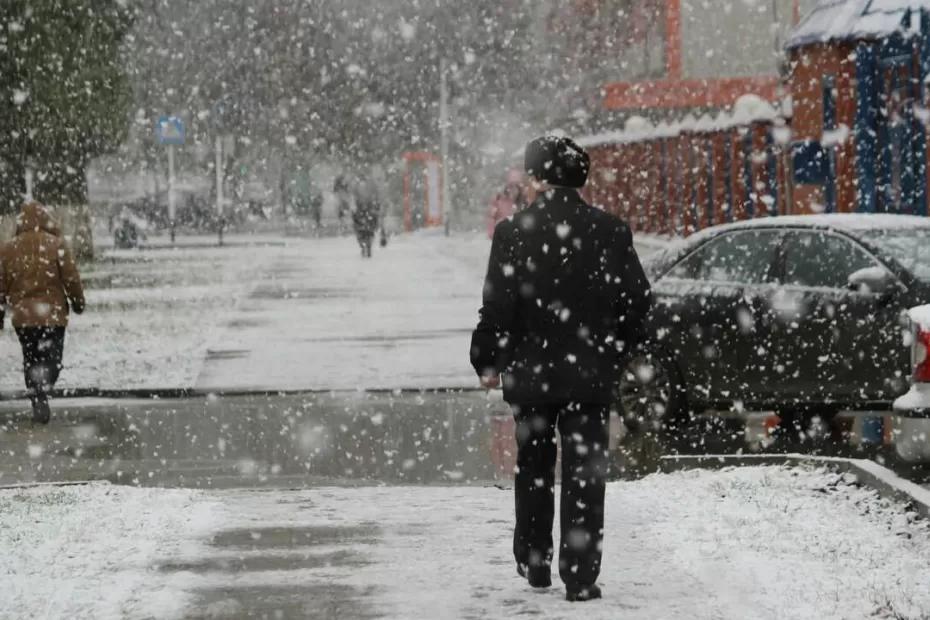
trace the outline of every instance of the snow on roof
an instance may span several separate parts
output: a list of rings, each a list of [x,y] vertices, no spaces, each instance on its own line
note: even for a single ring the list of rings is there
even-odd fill
[[[718,126],[716,120],[709,115],[705,113],[697,119],[694,125],[694,131],[699,132],[706,132],[713,131]]]
[[[930,9],[930,0],[820,0],[812,10],[791,33],[785,47],[789,49],[812,44],[840,40],[880,38],[905,29],[904,19],[909,10]]]
[[[634,115],[627,119],[624,125],[624,130],[629,133],[644,132],[652,128],[652,125],[649,120],[643,117]]]
[[[686,132],[714,132],[749,125],[755,122],[773,122],[780,116],[774,105],[755,94],[745,94],[738,99],[731,110],[722,111],[714,117],[706,113],[697,118],[690,113],[678,122],[661,122],[655,125],[643,117],[637,116],[630,117],[626,122],[623,129],[611,131],[580,137],[575,140],[581,147],[588,148],[612,144],[621,144],[675,137]],[[522,156],[522,150],[514,154],[514,158]]]
[[[763,120],[772,121],[778,117],[778,111],[770,102],[755,94],[744,94],[736,100],[733,106],[732,115],[732,120],[737,124],[747,124],[751,122]]]
[[[624,144],[676,137],[685,132],[712,132],[747,126],[756,122],[774,122],[779,118],[780,114],[774,105],[756,94],[748,93],[738,98],[730,110],[723,110],[715,116],[706,113],[697,118],[692,114],[688,114],[679,121],[669,123],[664,121],[654,124],[646,118],[638,115],[630,116],[625,122],[623,128],[575,138],[574,141],[584,149],[612,144]],[[522,159],[525,148],[521,147],[512,153],[511,160]],[[550,131],[550,135],[566,135],[562,132]]]

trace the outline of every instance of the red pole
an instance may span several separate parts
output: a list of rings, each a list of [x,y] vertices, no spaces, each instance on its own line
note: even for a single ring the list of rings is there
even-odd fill
[[[403,191],[404,195],[404,226],[406,232],[412,232],[412,219],[410,197],[409,160],[405,158],[404,163]]]
[[[667,79],[676,80],[682,77],[682,47],[681,24],[681,0],[667,0],[665,21],[666,37],[666,46],[665,50]]]

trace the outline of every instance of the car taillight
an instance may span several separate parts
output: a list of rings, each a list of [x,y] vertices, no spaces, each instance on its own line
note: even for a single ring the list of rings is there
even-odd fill
[[[930,382],[930,356],[928,356],[928,350],[930,350],[930,330],[918,326],[916,333],[912,351],[914,370],[914,381],[923,383]]]

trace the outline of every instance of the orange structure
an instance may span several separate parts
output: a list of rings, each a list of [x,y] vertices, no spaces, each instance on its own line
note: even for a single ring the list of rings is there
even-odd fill
[[[426,152],[405,152],[402,156],[404,163],[403,190],[404,198],[404,229],[409,232],[417,228],[439,226],[443,224],[445,206],[443,202],[442,191],[442,179],[443,171],[440,157],[432,153]],[[422,189],[423,199],[421,212],[414,204],[413,195],[417,185],[412,175],[417,168],[421,170],[423,184]]]

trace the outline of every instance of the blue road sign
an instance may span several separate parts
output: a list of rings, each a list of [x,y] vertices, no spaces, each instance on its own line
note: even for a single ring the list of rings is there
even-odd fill
[[[185,140],[185,127],[182,118],[171,116],[165,116],[158,119],[156,127],[156,137],[159,143],[165,145],[183,145]]]

